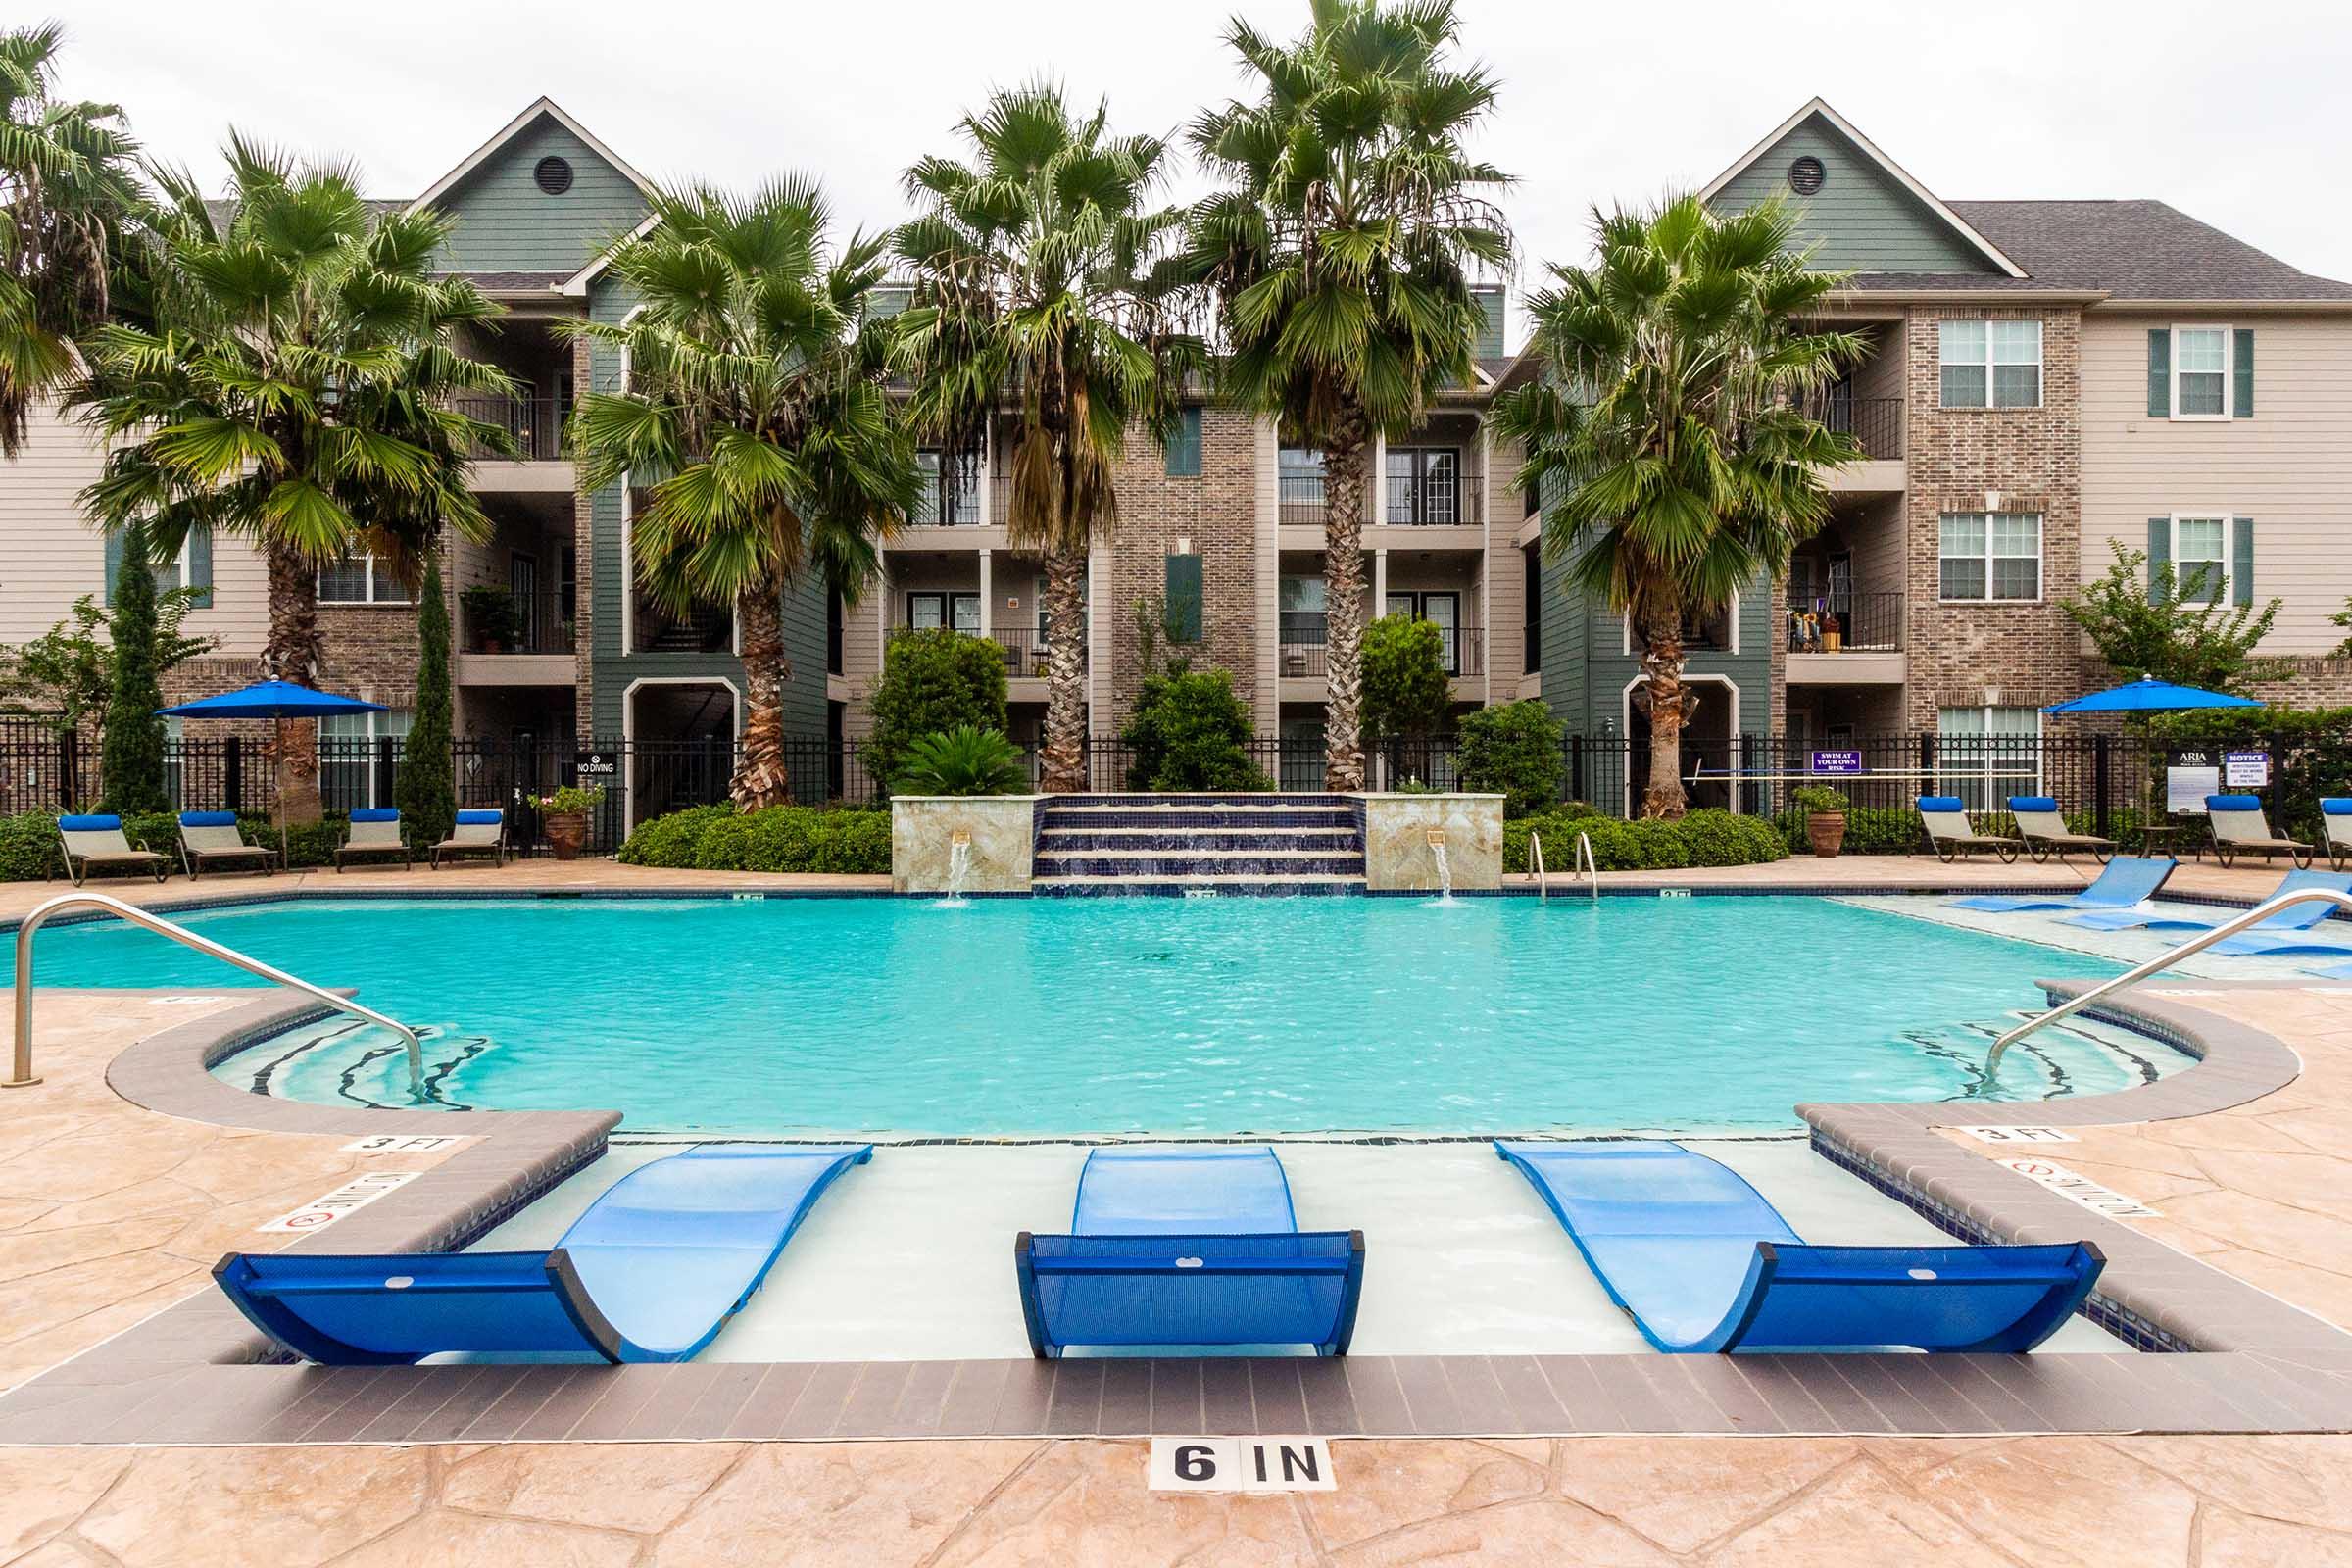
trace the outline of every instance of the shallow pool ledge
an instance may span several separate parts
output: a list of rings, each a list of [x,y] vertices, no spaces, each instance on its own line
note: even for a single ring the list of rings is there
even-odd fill
[[[1443,793],[1382,793],[1362,795],[1367,886],[1370,891],[1434,891],[1441,886],[1434,834],[1442,834],[1452,888],[1458,891],[1498,890],[1501,881],[1504,796],[1497,794]]]
[[[1025,893],[1031,890],[1035,841],[1035,815],[1041,796],[893,796],[892,801],[892,889],[899,893],[944,893],[950,891],[954,847],[959,834],[969,836],[969,867],[960,892]]]

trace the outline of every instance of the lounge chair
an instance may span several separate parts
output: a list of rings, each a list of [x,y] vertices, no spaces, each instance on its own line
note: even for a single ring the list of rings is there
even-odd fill
[[[800,1224],[837,1177],[871,1156],[871,1146],[782,1151],[705,1147],[650,1162],[616,1182],[545,1252],[391,1253],[387,1254],[229,1253],[213,1270],[223,1291],[255,1325],[301,1357],[330,1365],[407,1364],[439,1352],[476,1352],[514,1358],[592,1355],[610,1362],[680,1361],[694,1357],[755,1294]]]
[[[223,811],[183,811],[177,816],[179,847],[184,871],[194,880],[207,868],[241,869],[266,874],[275,869],[279,857],[276,848],[245,842],[235,812]]]
[[[80,887],[91,871],[112,869],[150,873],[159,884],[169,875],[169,858],[160,853],[133,848],[125,835],[122,816],[113,813],[62,814],[58,819],[65,865],[74,884]]]
[[[404,868],[413,867],[413,851],[403,836],[400,811],[390,808],[356,808],[351,812],[345,841],[335,852],[336,871],[342,873],[348,858],[399,855]]]
[[[2054,852],[2062,861],[2070,850],[2086,850],[2098,862],[2106,863],[2116,852],[2115,840],[2069,831],[2055,798],[2044,796],[2010,796],[2006,803],[2028,851],[2036,862],[2044,861]]]
[[[1653,1346],[1666,1352],[1795,1352],[1911,1348],[1921,1350],[2012,1353],[2029,1350],[2065,1322],[2088,1293],[2103,1267],[2103,1255],[2090,1244],[1977,1247],[1827,1247],[1806,1245],[1754,1188],[1719,1162],[1667,1142],[1633,1141],[1578,1146],[1496,1142],[1497,1154],[1520,1169],[1559,1220],[1610,1296]]]
[[[454,858],[467,854],[492,856],[501,867],[504,862],[504,833],[503,810],[498,808],[459,809],[454,829],[450,836],[432,847],[430,864],[433,869],[438,869],[444,856]]]
[[[1345,1355],[1352,1335],[1365,1256],[1361,1231],[1298,1232],[1283,1167],[1270,1147],[1215,1146],[1181,1150],[1106,1148],[1090,1152],[1079,1181],[1070,1236],[1019,1234],[1013,1257],[1031,1349],[1040,1358],[1059,1358],[1068,1346],[1183,1348],[1313,1346],[1318,1355]]]
[[[1975,828],[1960,797],[1936,796],[1917,798],[1916,805],[1932,846],[1939,859],[1949,863],[1962,859],[1975,849],[1991,849],[2004,863],[2013,862],[2023,845],[2019,839],[1980,834]]]
[[[2227,906],[2212,914],[2192,914],[2180,906],[2171,908],[2151,907],[2094,910],[2073,916],[2064,923],[2101,931],[2134,929],[2193,931],[2210,929],[2244,911]],[[2316,925],[2333,912],[2333,906],[2317,901],[2280,910],[2239,936],[2249,936],[2259,931],[2283,932],[2304,930]],[[2324,888],[2341,892],[2352,891],[2352,875],[2304,869],[2285,872],[2278,886],[2257,903],[2306,888]]]
[[[2347,858],[2352,858],[2352,798],[2322,798],[2321,803],[2326,846],[2333,869],[2344,870]]]
[[[2034,910],[2105,910],[2132,908],[2154,898],[2178,866],[2176,858],[2126,858],[2109,859],[2091,885],[2073,895],[2053,893],[2022,896],[1975,896],[1950,900],[1950,906],[1995,912]]]
[[[2206,796],[2205,800],[2217,859],[2227,869],[2236,854],[2284,855],[2299,868],[2310,865],[2315,848],[2304,842],[2273,835],[2258,797],[2234,794]]]

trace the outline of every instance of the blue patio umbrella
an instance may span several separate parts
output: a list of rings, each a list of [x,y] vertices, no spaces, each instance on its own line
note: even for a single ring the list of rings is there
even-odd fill
[[[2147,677],[2127,684],[2045,707],[2042,711],[2052,713],[2156,712],[2203,709],[2265,707],[2260,700],[2175,684]]]
[[[387,710],[384,705],[315,690],[285,681],[266,680],[238,690],[159,710],[159,715],[195,719],[283,720]],[[281,799],[277,812],[281,835],[281,867],[285,866],[288,838]],[[277,794],[277,773],[272,769],[273,794]]]

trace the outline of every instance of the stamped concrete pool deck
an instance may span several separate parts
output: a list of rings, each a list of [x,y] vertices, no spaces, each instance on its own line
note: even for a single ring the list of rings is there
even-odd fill
[[[206,1270],[223,1250],[270,1245],[252,1228],[364,1170],[416,1170],[414,1182],[337,1224],[336,1248],[411,1245],[478,1227],[602,1143],[596,1115],[497,1116],[493,1134],[429,1155],[346,1152],[362,1132],[449,1116],[332,1111],[255,1100],[204,1077],[189,1051],[233,1014],[287,1006],[247,993],[41,993],[37,1086],[0,1095],[0,1561],[124,1562],[1398,1563],[1444,1561],[1733,1564],[1869,1555],[1890,1563],[2352,1563],[2352,986],[2180,984],[2141,997],[2148,1018],[2221,1042],[2216,1057],[2176,1079],[2206,1098],[2142,1101],[2130,1121],[2054,1105],[1997,1107],[2010,1120],[2064,1123],[2075,1143],[2034,1151],[2161,1212],[2143,1220],[2094,1216],[1993,1163],[2014,1154],[1942,1130],[1952,1107],[1826,1107],[1813,1118],[1826,1152],[1894,1162],[1877,1174],[1976,1220],[2102,1235],[2124,1306],[2156,1334],[2245,1336],[2184,1354],[1998,1358],[1399,1357],[1330,1363],[935,1363],[598,1369],[450,1367],[345,1373],[234,1363],[221,1350],[243,1328],[212,1293]],[[1172,1496],[1145,1491],[1143,1432],[1331,1432],[1339,1491],[1298,1497]],[[1743,885],[1887,887],[2080,884],[2081,872],[1893,858],[1747,867]],[[379,887],[776,886],[776,879],[639,873],[602,861],[368,879]],[[2187,867],[2176,887],[2194,896],[2250,898],[2277,875]],[[929,1440],[841,1443],[929,1411]],[[220,882],[220,893],[336,884],[316,876]],[[0,887],[0,919],[62,888]],[[217,890],[178,881],[129,895],[172,902]],[[1192,1398],[1163,1423],[1163,1392],[1188,1381]]]

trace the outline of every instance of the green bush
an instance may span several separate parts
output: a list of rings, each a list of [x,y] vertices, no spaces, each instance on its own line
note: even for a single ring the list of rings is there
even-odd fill
[[[874,725],[861,753],[874,777],[887,781],[900,777],[914,744],[925,737],[963,726],[1002,732],[1008,730],[1004,650],[994,642],[942,628],[897,632],[886,641],[883,674],[868,702]]]
[[[1426,735],[1438,730],[1451,705],[1451,687],[1446,671],[1445,637],[1436,623],[1409,614],[1390,612],[1369,622],[1363,632],[1360,658],[1362,733],[1367,741]]]
[[[687,808],[641,824],[618,853],[623,862],[657,867],[853,874],[886,874],[890,866],[891,817],[883,812],[781,805],[745,814],[724,804]]]
[[[890,784],[895,795],[989,796],[1018,793],[1027,788],[1028,776],[1018,749],[1001,732],[966,725],[918,739],[907,752],[902,773]]]
[[[690,867],[696,864],[700,841],[710,828],[739,814],[731,802],[684,808],[639,824],[617,853],[616,858],[625,863],[670,868]]]
[[[1563,774],[1563,728],[1544,702],[1532,699],[1467,712],[1458,722],[1458,777],[1461,790],[1505,795],[1505,818],[1516,818],[1545,809],[1558,798]]]
[[[1145,678],[1134,712],[1120,736],[1133,753],[1127,787],[1141,791],[1270,791],[1273,782],[1251,762],[1247,746],[1252,735],[1250,711],[1233,691],[1229,674],[1222,670],[1199,672],[1173,666],[1166,672]]]
[[[1577,868],[1576,840],[1580,832],[1590,837],[1596,868],[1603,871],[1659,869],[1759,863],[1782,859],[1789,853],[1774,823],[1716,809],[1693,810],[1678,821],[1652,820],[1622,821],[1602,815],[1581,803],[1571,803],[1557,811],[1506,821],[1504,828],[1504,869],[1515,873],[1530,870],[1529,836],[1543,836],[1547,871],[1570,876]]]

